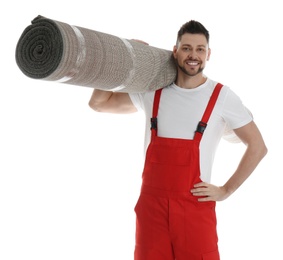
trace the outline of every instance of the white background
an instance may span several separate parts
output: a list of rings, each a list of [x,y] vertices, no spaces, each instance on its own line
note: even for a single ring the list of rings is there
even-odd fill
[[[240,96],[247,107],[251,110],[269,149],[269,153],[246,183],[226,201],[218,203],[217,209],[218,215],[219,244],[222,260],[250,260],[283,259],[282,246],[282,143],[282,44],[282,26],[283,22],[280,1],[229,1],[225,0],[183,1],[116,0],[100,1],[37,1],[33,0],[3,2],[1,7],[0,116],[0,260],[45,260],[133,259],[135,223],[134,207],[139,194],[143,161],[143,146],[144,118],[142,114],[120,115],[97,114],[87,106],[93,89],[27,78],[18,68],[15,61],[15,47],[22,32],[38,14],[52,19],[130,39],[141,39],[156,47],[172,50],[179,27],[188,20],[195,19],[204,24],[210,32],[212,55],[205,72],[211,78],[229,86]],[[220,144],[213,171],[213,183],[220,185],[232,174],[244,150],[243,144],[230,144],[223,140]]]

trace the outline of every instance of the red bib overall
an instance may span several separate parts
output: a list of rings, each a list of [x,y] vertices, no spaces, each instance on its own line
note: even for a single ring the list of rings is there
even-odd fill
[[[219,260],[218,245],[218,240],[216,226],[215,201],[198,202],[198,198],[193,196],[190,191],[194,184],[201,182],[200,175],[200,163],[199,148],[202,135],[213,109],[222,86],[221,84],[217,84],[210,99],[202,118],[198,126],[193,140],[185,139],[159,137],[157,134],[157,116],[160,97],[162,89],[156,91],[154,100],[151,133],[151,141],[147,150],[145,164],[142,177],[142,184],[140,197],[135,208],[136,216],[136,235],[135,260]]]

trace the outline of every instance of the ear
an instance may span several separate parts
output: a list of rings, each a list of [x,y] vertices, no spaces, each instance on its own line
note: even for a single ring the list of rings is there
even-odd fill
[[[173,51],[173,55],[176,60],[176,58],[177,46],[175,45],[174,44]]]
[[[211,49],[209,48],[208,47],[208,52],[207,59],[205,60],[209,61],[211,53]]]

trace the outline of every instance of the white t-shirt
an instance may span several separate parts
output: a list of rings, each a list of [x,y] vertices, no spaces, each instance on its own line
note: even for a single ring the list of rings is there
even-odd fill
[[[181,88],[174,84],[165,87],[162,91],[158,112],[158,136],[163,137],[187,139],[193,139],[195,131],[199,122],[202,118],[206,106],[217,82],[207,79],[205,83],[194,89],[187,89]],[[227,86],[223,86],[210,118],[206,129],[203,135],[200,145],[200,159],[201,179],[206,182],[210,182],[211,178],[211,170],[216,149],[225,130],[230,129],[235,129],[244,126],[253,120],[252,116],[248,109],[243,104],[239,97]],[[150,129],[150,119],[152,115],[153,102],[155,91],[141,93],[129,93],[130,97],[136,108],[140,111],[144,111],[146,116],[145,143],[145,151],[150,141],[151,132]]]

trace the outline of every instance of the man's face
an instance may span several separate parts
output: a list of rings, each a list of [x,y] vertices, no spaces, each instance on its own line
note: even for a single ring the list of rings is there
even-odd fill
[[[205,67],[206,63],[209,59],[211,50],[208,46],[207,40],[204,35],[200,34],[191,34],[187,33],[182,36],[180,41],[177,46],[174,46],[173,54],[177,64],[178,68],[185,74],[189,76],[194,76],[202,72]]]

